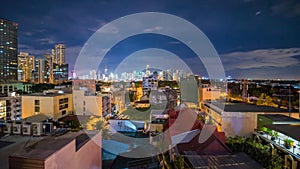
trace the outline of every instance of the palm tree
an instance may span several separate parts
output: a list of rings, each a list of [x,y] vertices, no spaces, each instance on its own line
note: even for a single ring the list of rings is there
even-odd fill
[[[106,121],[103,121],[102,118],[95,117],[91,117],[90,119],[82,123],[82,127],[86,130],[95,130],[102,131],[102,138],[107,139],[109,139],[110,138],[109,127]]]
[[[93,128],[95,128],[97,130],[101,130],[102,132],[102,138],[105,139],[109,139],[110,137],[109,131],[109,127],[107,123],[108,122],[103,121],[102,119],[98,119],[95,123],[92,124]]]

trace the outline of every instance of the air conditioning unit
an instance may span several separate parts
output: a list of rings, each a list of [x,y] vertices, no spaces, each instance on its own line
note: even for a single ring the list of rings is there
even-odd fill
[[[29,123],[24,123],[22,127],[22,131],[23,135],[31,135],[31,124]]]
[[[43,132],[42,133],[43,127],[42,123],[33,123],[31,124],[32,130],[32,135],[35,136],[41,136]]]
[[[22,124],[15,123],[12,125],[13,131],[12,130],[13,134],[21,134],[21,132]]]
[[[3,133],[7,134],[11,134],[12,132],[12,123],[4,123],[5,127],[4,128]]]

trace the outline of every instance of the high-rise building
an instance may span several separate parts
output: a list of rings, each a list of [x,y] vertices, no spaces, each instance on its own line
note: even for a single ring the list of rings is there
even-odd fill
[[[49,82],[52,83],[60,83],[64,82],[68,80],[68,64],[66,64],[65,59],[65,45],[63,44],[58,44],[56,45],[55,46],[53,50],[52,48],[52,73],[51,78],[53,79]]]
[[[49,83],[54,83],[53,70],[53,57],[49,54],[45,54],[46,66],[46,72],[47,78]]]
[[[56,64],[53,64],[53,83],[62,83],[67,81],[68,79],[68,64],[64,64],[60,65]]]
[[[47,76],[46,65],[47,67],[46,61],[45,59],[36,59],[35,62],[35,83],[47,83]]]
[[[53,61],[54,64],[62,65],[65,64],[65,45],[63,44],[59,44],[55,45],[54,49],[52,49]]]
[[[150,76],[151,71],[150,70],[150,66],[148,64],[146,67],[146,75],[147,77]]]
[[[34,60],[34,56],[30,55],[29,54],[29,53],[24,52],[20,52],[20,54],[18,56],[18,81],[27,82],[32,82],[33,80],[33,72],[35,67]]]
[[[7,20],[1,19],[0,20],[0,81],[5,82],[16,82],[17,80],[17,70],[18,64],[17,66],[18,59],[17,61],[18,37],[17,39],[18,24]]]
[[[94,80],[98,79],[97,78],[96,70],[90,70],[90,76],[89,74],[90,78],[90,79]]]

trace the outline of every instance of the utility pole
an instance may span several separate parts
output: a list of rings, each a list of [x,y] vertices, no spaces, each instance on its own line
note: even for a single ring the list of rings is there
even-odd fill
[[[291,117],[291,84],[289,84],[289,93],[288,97],[289,101],[289,117]]]
[[[298,100],[299,104],[298,108],[299,112],[299,120],[300,118],[300,90],[298,90],[299,99]]]

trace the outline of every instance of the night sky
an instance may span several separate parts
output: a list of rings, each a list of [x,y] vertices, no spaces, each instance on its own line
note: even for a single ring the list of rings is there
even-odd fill
[[[19,23],[19,51],[28,52],[36,57],[42,57],[46,53],[50,53],[55,43],[64,43],[67,49],[66,53],[67,61],[70,65],[70,69],[73,69],[77,57],[82,47],[93,33],[107,23],[126,15],[141,12],[162,12],[172,14],[182,18],[196,25],[209,39],[219,54],[226,73],[234,78],[272,79],[300,79],[300,1],[294,0],[235,0],[225,1],[213,0],[205,1],[159,0],[155,1],[145,0],[120,0],[116,1],[88,0],[84,1],[32,0],[21,1],[9,0],[1,2],[0,18],[11,20]],[[159,47],[177,54],[181,58],[194,57],[192,52],[184,45],[171,38],[146,34],[128,38],[116,45],[108,54],[108,58],[102,62],[113,70],[123,58],[138,50],[154,47]],[[190,63],[191,69],[202,77],[207,75],[201,63]]]

